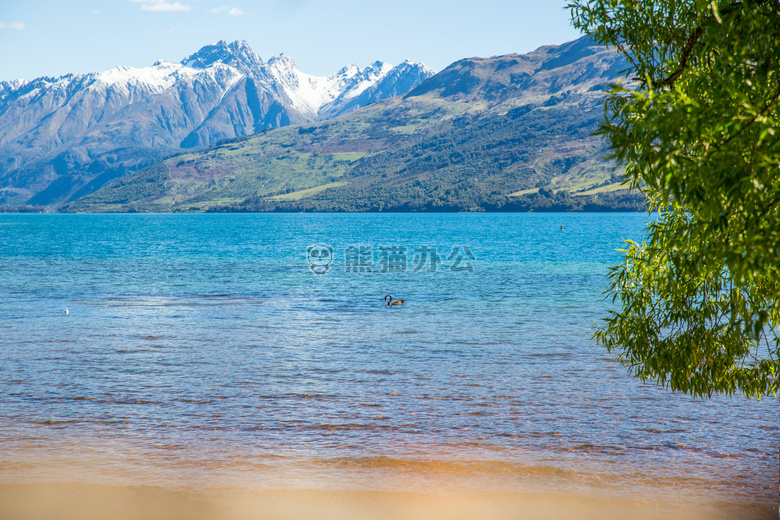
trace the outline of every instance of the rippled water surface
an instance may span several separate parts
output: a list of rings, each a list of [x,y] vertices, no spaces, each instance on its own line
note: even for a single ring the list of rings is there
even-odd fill
[[[668,494],[690,489],[707,500],[776,503],[778,478],[778,415],[776,398],[755,402],[739,396],[694,400],[630,378],[625,368],[591,340],[592,326],[610,307],[601,297],[608,267],[619,262],[623,238],[642,239],[646,214],[394,214],[262,215],[0,215],[0,482],[14,482],[74,475],[89,479],[148,483],[420,489],[427,486],[495,490],[601,487],[624,493],[643,485]],[[332,247],[333,257],[325,275],[311,272],[306,247],[318,243]],[[373,261],[372,272],[347,272],[362,245],[364,268]],[[386,307],[381,299],[387,293],[407,301],[403,307]],[[438,253],[440,263],[420,265],[420,251]]]

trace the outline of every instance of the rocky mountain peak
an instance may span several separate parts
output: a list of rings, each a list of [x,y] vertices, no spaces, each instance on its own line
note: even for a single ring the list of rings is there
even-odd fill
[[[0,81],[0,98],[2,98],[6,93],[14,91],[20,88],[28,82],[22,79],[15,79],[17,80],[5,81]]]
[[[272,57],[268,61],[268,65],[277,68],[284,68],[291,69],[296,67],[294,61],[289,57],[283,53]]]
[[[232,66],[241,71],[247,73],[255,73],[257,69],[263,65],[263,61],[249,46],[244,40],[238,40],[228,44],[225,40],[221,40],[215,44],[207,45],[203,47],[195,53],[182,60],[181,63],[186,66],[198,69],[205,69],[217,63],[221,63]]]

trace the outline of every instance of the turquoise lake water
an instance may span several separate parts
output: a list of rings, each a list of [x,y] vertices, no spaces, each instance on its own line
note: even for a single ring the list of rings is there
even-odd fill
[[[592,328],[610,306],[602,297],[608,267],[619,262],[623,238],[642,240],[646,214],[235,214],[195,215],[4,215],[0,216],[0,482],[24,482],[66,478],[151,484],[386,489],[592,490],[625,496],[647,488],[663,497],[687,492],[707,501],[777,504],[778,480],[778,411],[776,398],[752,401],[740,396],[695,400],[631,378],[624,367],[591,340]],[[407,304],[388,308],[382,299],[388,293]]]

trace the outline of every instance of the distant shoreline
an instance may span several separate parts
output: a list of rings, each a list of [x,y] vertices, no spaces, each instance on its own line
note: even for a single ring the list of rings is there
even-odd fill
[[[175,211],[67,211],[37,210],[10,210],[0,209],[0,214],[82,214],[86,215],[91,214],[97,215],[104,214],[231,214],[298,214],[302,213],[315,214],[398,214],[452,214],[457,213],[472,214],[547,213],[577,214],[612,213],[642,213],[648,211],[644,209],[629,209],[617,208],[615,209],[583,210],[562,210],[558,209],[542,210],[450,210],[443,209],[431,210],[401,210],[393,209],[344,211],[336,210],[276,209],[268,211],[236,210]]]
[[[170,210],[166,211],[141,209],[119,209],[89,211],[32,207],[0,207],[0,214],[33,214],[38,213],[61,214],[133,214],[137,213],[158,214],[192,214],[215,213],[256,213],[260,214],[305,213],[335,214],[354,213],[358,214],[367,213],[387,213],[402,214],[406,213],[435,214],[470,213],[555,213],[577,214],[592,213],[638,213],[647,212],[647,206],[613,206],[589,207],[574,209],[563,206],[552,206],[550,207],[527,209],[514,207],[510,208],[477,208],[473,209],[457,208],[425,208],[421,209],[401,208],[370,208],[354,210],[338,209],[315,209],[303,207],[274,207],[273,209],[257,210],[246,208],[227,207],[221,208],[210,208],[202,210]]]

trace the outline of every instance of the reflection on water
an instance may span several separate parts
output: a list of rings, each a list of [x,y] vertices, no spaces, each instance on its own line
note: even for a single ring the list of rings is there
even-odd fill
[[[622,238],[641,238],[645,215],[565,215],[0,215],[0,230],[0,351],[4,357],[0,369],[0,482],[57,481],[67,474],[92,482],[134,485],[418,491],[549,492],[551,487],[587,495],[594,488],[601,496],[630,497],[639,488],[669,500],[683,492],[701,499],[776,505],[778,449],[777,400],[753,402],[737,396],[699,401],[630,379],[624,367],[591,341],[591,327],[609,307],[601,298],[607,267],[618,261]],[[343,253],[352,244],[424,246],[446,251],[454,244],[470,246],[474,273],[445,270],[391,273],[347,273]],[[319,241],[334,247],[332,271],[320,277],[308,270],[306,247]],[[381,299],[388,292],[407,301],[403,307],[387,308]]]

